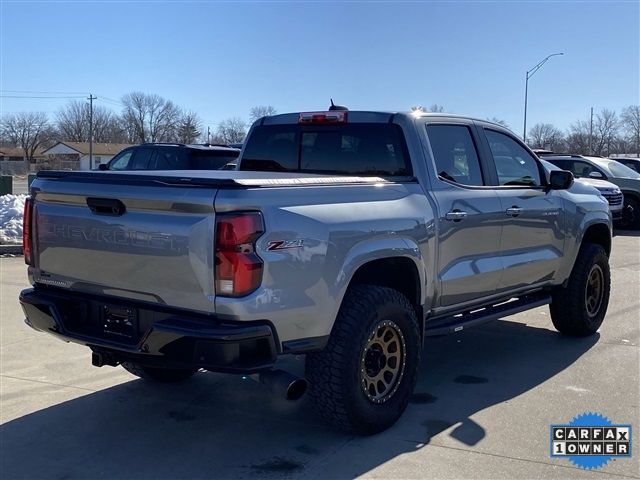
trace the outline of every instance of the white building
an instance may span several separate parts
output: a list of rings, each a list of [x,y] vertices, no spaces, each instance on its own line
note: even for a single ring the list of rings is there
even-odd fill
[[[118,152],[132,145],[127,144],[93,143],[92,150],[92,165],[90,162],[88,142],[59,142],[42,153],[44,158],[43,163],[48,164],[53,168],[57,169],[88,170],[97,169],[100,164],[108,163]]]

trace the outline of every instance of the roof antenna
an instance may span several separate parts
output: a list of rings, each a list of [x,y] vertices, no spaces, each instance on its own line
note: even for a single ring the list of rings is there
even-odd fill
[[[329,111],[348,111],[348,109],[347,107],[342,105],[335,105],[332,99],[330,99],[331,104],[329,108]]]

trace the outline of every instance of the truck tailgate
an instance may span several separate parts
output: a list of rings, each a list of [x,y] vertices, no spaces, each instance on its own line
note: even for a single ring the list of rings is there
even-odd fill
[[[162,304],[199,311],[214,312],[213,264],[214,200],[217,190],[215,186],[168,185],[153,181],[139,182],[121,180],[110,175],[114,181],[76,181],[72,178],[37,178],[32,187],[34,210],[35,264],[30,270],[35,282],[78,291]]]

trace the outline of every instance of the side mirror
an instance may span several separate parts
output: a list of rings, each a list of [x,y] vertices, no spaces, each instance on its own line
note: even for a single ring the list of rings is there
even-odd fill
[[[597,179],[601,179],[604,178],[601,172],[597,171],[593,170],[595,171],[591,171],[588,176],[591,178]]]
[[[550,189],[557,190],[561,190],[570,188],[573,184],[574,180],[573,174],[569,171],[561,170],[552,170],[549,174],[549,185]]]
[[[99,164],[98,169],[98,170],[103,171],[107,171],[108,169],[108,164]]]

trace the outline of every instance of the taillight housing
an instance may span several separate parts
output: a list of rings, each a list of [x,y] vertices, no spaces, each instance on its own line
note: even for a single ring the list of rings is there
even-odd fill
[[[264,228],[261,214],[257,212],[248,213],[216,214],[215,254],[215,294],[221,296],[238,297],[247,295],[258,288],[262,280],[263,264],[262,260],[255,251],[255,242],[264,232]]]
[[[28,265],[33,265],[33,233],[32,226],[33,222],[32,218],[33,206],[33,201],[31,197],[27,197],[25,201],[23,217],[23,251],[25,263]]]

